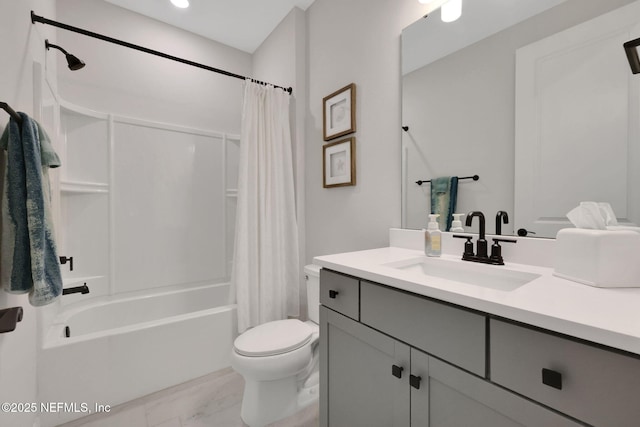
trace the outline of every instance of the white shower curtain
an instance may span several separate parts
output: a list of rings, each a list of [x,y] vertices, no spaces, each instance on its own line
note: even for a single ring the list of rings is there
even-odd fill
[[[241,129],[235,247],[231,281],[236,293],[239,332],[262,323],[299,315],[299,279],[298,232],[296,217],[291,140],[289,117],[289,94],[283,90],[246,81],[244,85],[244,97]]]

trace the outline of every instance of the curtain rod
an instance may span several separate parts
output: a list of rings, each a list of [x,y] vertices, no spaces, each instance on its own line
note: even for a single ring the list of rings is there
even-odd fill
[[[54,26],[63,29],[119,45],[150,54],[158,56],[178,62],[239,79],[245,80],[247,77],[237,74],[202,64],[174,56],[158,51],[137,45],[83,29],[48,19],[37,15],[31,10],[31,21],[33,25],[37,22]],[[292,95],[292,87],[285,88],[277,85],[272,86],[282,89]],[[269,83],[252,79],[254,82],[265,85]]]

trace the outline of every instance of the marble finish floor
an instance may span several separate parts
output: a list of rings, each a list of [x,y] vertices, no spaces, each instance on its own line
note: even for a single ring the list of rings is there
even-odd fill
[[[240,417],[241,402],[244,385],[242,376],[228,368],[177,386],[113,407],[109,413],[94,414],[59,426],[60,427],[223,427],[246,427]],[[269,425],[269,427],[318,427],[319,412],[318,404],[315,404],[288,418]]]

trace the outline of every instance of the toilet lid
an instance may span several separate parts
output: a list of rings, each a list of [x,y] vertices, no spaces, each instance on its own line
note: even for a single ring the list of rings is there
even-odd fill
[[[234,348],[239,354],[247,356],[267,356],[280,354],[292,351],[305,345],[310,339],[312,334],[312,330],[310,326],[296,319],[281,320],[269,322],[250,329],[237,337],[234,343]]]

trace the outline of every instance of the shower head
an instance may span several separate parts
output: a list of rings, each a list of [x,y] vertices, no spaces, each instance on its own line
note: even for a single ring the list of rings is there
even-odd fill
[[[48,38],[45,42],[46,49],[53,48],[57,49],[64,53],[68,64],[69,69],[74,71],[82,68],[86,65],[84,62],[74,55],[68,53],[66,50],[59,46],[48,42]]]

